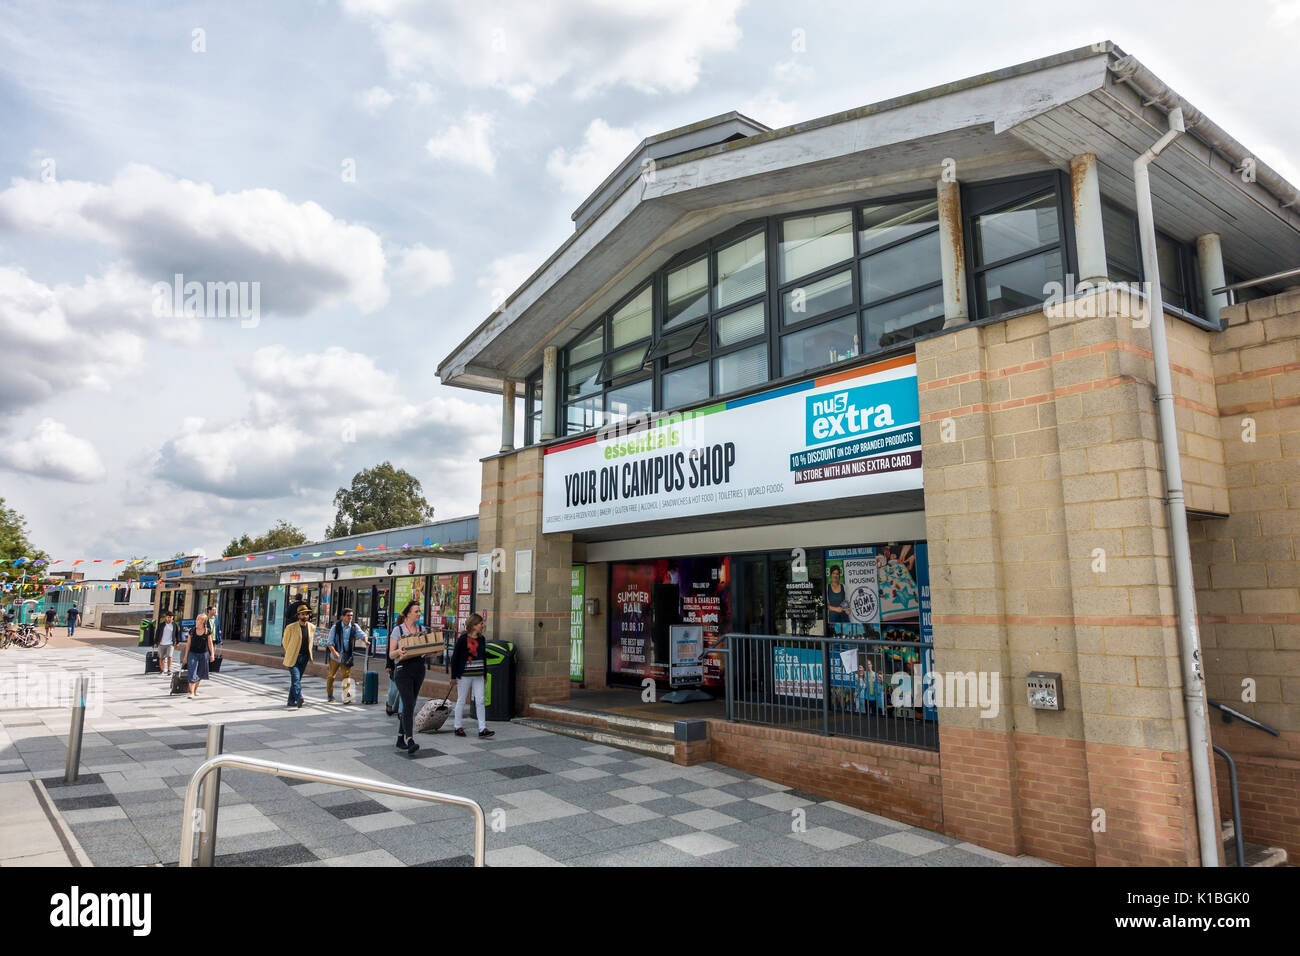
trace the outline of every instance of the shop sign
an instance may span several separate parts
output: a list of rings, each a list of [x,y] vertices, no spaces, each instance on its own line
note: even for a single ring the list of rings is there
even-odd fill
[[[324,571],[286,571],[280,573],[279,580],[279,584],[292,584],[308,582],[309,583],[322,582],[324,579]]]
[[[776,695],[822,700],[824,692],[824,674],[822,652],[819,648],[796,648],[777,645],[773,651],[774,677],[774,691]]]
[[[543,492],[543,531],[558,532],[902,491],[922,489],[919,404],[914,356],[905,356],[657,420],[630,432],[615,425],[593,436],[545,449]]]
[[[246,579],[242,577],[217,578],[214,583],[216,587],[243,587]]]

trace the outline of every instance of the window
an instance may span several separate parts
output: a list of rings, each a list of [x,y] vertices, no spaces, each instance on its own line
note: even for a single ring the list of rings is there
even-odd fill
[[[760,231],[720,250],[717,255],[717,267],[718,279],[714,304],[716,308],[725,308],[764,293],[766,288],[765,234]]]
[[[790,325],[853,306],[852,271],[845,270],[786,292],[782,297],[782,325]]]
[[[942,328],[944,318],[941,262],[937,199],[924,198],[869,205],[861,210],[858,236],[863,255],[859,267],[861,297],[864,308],[865,340],[870,351],[892,346]]]
[[[767,342],[763,341],[751,347],[734,352],[714,360],[715,394],[722,394],[750,387],[768,380]]]
[[[761,302],[715,319],[715,331],[717,348],[724,348],[734,345],[763,334],[765,330],[764,306]]]
[[[1046,286],[1053,282],[1063,283],[1066,263],[1066,253],[1061,183],[1057,173],[967,188],[963,200],[977,318],[991,317],[1042,303],[1047,295]]]
[[[1136,215],[1112,203],[1104,201],[1102,208],[1103,235],[1105,244],[1108,276],[1112,281],[1141,282],[1144,278],[1137,219]],[[1193,247],[1157,230],[1156,235],[1156,253],[1160,276],[1162,298],[1166,304],[1190,313],[1198,313],[1199,297],[1195,295],[1195,255]]]
[[[663,328],[669,329],[706,315],[708,311],[708,258],[702,258],[667,274],[667,292]]]
[[[834,264],[850,259],[853,255],[853,212],[847,209],[784,220],[781,225],[780,252],[780,281],[784,283],[819,271]]]
[[[563,352],[564,383],[563,434],[570,434],[616,422],[651,408],[651,379],[643,370],[650,342],[654,315],[654,285],[648,282],[585,332]],[[535,437],[541,431],[540,409],[529,409],[529,425]],[[535,403],[540,407],[540,393]]]
[[[706,400],[710,396],[709,379],[709,366],[707,362],[664,373],[662,378],[663,408],[676,408],[683,407]]]
[[[859,355],[859,336],[856,315],[850,314],[840,319],[820,324],[808,329],[784,336],[781,341],[781,366],[784,374],[792,374],[849,359]]]
[[[543,432],[542,425],[542,375],[540,369],[525,380],[525,430],[524,441],[525,445],[533,444],[539,441]]]

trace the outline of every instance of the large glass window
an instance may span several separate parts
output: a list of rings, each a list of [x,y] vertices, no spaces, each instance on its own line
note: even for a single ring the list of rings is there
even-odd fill
[[[822,315],[853,307],[852,271],[846,270],[786,291],[782,297],[782,325],[793,325]]]
[[[864,253],[859,268],[867,348],[872,351],[892,346],[942,328],[944,314],[937,200],[928,198],[867,205],[861,210],[859,241]]]
[[[725,308],[764,293],[766,282],[765,233],[758,232],[718,251],[717,258],[718,280],[715,299],[715,308]]]
[[[709,366],[706,362],[666,372],[662,377],[663,407],[668,408],[680,408],[704,401],[710,396],[709,377]]]
[[[652,329],[652,293],[649,285],[644,290],[611,316],[611,347],[616,349],[634,342],[650,337]]]
[[[765,329],[764,305],[760,302],[715,319],[715,333],[718,347],[723,348],[740,343],[763,334]]]
[[[667,273],[667,298],[664,315],[664,328],[669,329],[706,315],[708,311],[708,258],[703,258]]]
[[[763,341],[754,346],[731,353],[714,360],[715,392],[721,394],[739,390],[760,384],[768,379],[767,343]]]
[[[1144,274],[1136,215],[1109,202],[1102,202],[1102,216],[1108,275],[1112,281],[1129,282],[1143,282]],[[1191,313],[1199,309],[1199,300],[1195,295],[1194,265],[1195,260],[1194,249],[1188,244],[1181,243],[1164,233],[1156,231],[1156,252],[1160,275],[1162,298],[1166,304]]]
[[[781,363],[784,374],[792,374],[849,359],[859,355],[859,335],[856,315],[850,315],[784,336],[781,341]]]
[[[571,434],[606,424],[649,409],[653,403],[649,396],[642,400],[640,391],[628,387],[640,384],[633,381],[644,367],[654,322],[654,295],[652,283],[647,283],[580,336],[564,351],[563,434]],[[653,390],[647,374],[643,389]]]
[[[625,420],[632,416],[650,411],[652,404],[652,381],[648,378],[641,381],[611,389],[606,396],[606,424],[611,424]]]
[[[963,199],[970,249],[977,318],[985,318],[1040,304],[1046,299],[1048,283],[1064,283],[1065,266],[1064,218],[1059,177],[1053,175],[971,187]]]
[[[784,283],[817,272],[836,263],[850,259],[853,255],[853,215],[851,210],[846,209],[787,219],[781,223],[780,244],[780,281]]]

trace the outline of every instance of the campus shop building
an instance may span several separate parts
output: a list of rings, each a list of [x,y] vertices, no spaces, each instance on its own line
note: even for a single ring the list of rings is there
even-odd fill
[[[503,395],[502,452],[485,460],[478,534],[480,608],[490,611],[494,636],[519,644],[518,706],[538,712],[615,688],[692,683],[729,700],[731,710],[679,729],[677,760],[712,759],[988,847],[1073,864],[1194,864],[1217,857],[1218,822],[1230,816],[1225,765],[1207,753],[1200,818],[1183,673],[1202,666],[1208,696],[1280,731],[1276,738],[1210,709],[1212,739],[1236,758],[1247,838],[1300,853],[1300,303],[1294,277],[1239,286],[1300,267],[1300,193],[1132,57],[1100,44],[778,130],[733,112],[645,140],[574,213],[575,233],[438,367],[444,383]],[[1135,160],[1174,129],[1149,171],[1154,238],[1187,514],[1201,661],[1183,658],[1165,484],[1153,337]],[[520,398],[526,444],[512,446]]]
[[[188,562],[180,569],[159,567],[159,611],[176,610],[188,627],[201,607],[217,606],[218,632],[222,640],[280,646],[283,629],[291,620],[286,612],[297,604],[306,603],[317,626],[330,626],[346,607],[354,608],[356,623],[377,640],[375,651],[382,654],[394,614],[417,598],[421,604],[421,627],[456,634],[474,607],[474,577],[478,518],[467,517],[339,538],[253,554]],[[176,589],[166,589],[169,573],[179,570]]]

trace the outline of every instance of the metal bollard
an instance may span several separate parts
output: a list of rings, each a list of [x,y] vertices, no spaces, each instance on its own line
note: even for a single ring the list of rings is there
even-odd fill
[[[214,770],[205,782],[201,802],[200,836],[197,865],[201,867],[214,867],[219,795],[221,780],[221,769]],[[224,742],[224,724],[213,724],[208,726],[205,761],[222,754]]]
[[[64,782],[71,783],[78,780],[85,711],[85,703],[88,685],[88,679],[84,676],[77,679],[71,719]]]

